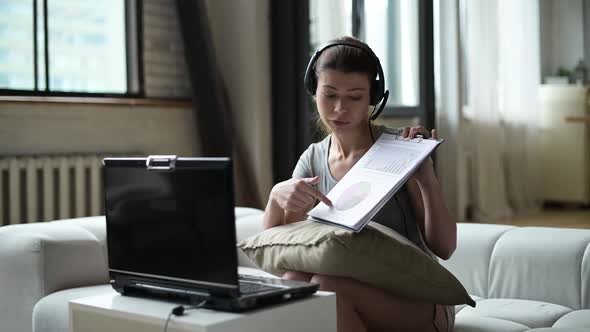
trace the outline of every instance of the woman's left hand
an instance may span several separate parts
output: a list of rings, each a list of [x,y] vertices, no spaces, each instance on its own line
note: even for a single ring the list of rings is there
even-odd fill
[[[428,180],[433,178],[435,175],[432,158],[429,157],[418,169],[414,174],[412,178],[416,180],[421,184],[427,184]],[[436,129],[433,129],[430,134],[424,127],[420,126],[414,127],[405,127],[403,131],[403,138],[414,139],[417,135],[421,135],[424,138],[432,138],[436,139],[438,138]]]

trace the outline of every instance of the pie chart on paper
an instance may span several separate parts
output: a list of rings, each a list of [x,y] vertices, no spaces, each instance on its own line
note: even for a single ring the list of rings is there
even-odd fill
[[[369,182],[364,181],[362,182],[358,182],[351,185],[343,191],[336,201],[334,207],[338,210],[343,211],[348,210],[356,206],[360,203],[367,198],[371,190],[371,186]]]

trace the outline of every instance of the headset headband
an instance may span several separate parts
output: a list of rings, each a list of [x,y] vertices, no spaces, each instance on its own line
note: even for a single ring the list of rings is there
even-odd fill
[[[341,46],[347,46],[359,49],[363,51],[370,56],[376,66],[378,76],[371,80],[370,85],[370,105],[375,106],[381,101],[379,109],[374,109],[370,119],[372,120],[376,119],[385,106],[389,95],[389,90],[385,91],[385,81],[382,67],[379,59],[369,47],[362,44],[343,40],[336,40],[327,43],[317,50],[309,61],[304,78],[304,83],[307,90],[310,95],[314,96],[317,88],[317,79],[315,69],[316,63],[323,52],[330,47]]]

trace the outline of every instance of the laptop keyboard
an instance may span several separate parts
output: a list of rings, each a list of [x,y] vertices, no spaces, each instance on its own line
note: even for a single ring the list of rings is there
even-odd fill
[[[284,288],[286,287],[284,285],[276,284],[276,279],[272,278],[252,275],[239,274],[239,282],[240,292],[243,294],[249,294]]]
[[[255,283],[243,281],[239,281],[240,292],[243,294],[249,294],[262,292],[270,290],[274,290],[278,288],[259,283]]]

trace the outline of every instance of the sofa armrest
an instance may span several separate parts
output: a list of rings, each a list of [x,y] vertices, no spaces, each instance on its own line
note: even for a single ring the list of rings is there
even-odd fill
[[[250,208],[236,208],[236,237],[238,242],[263,231],[262,223],[263,221],[263,211]],[[238,254],[238,265],[246,267],[258,268],[258,266],[238,248],[237,250]]]
[[[33,306],[43,297],[58,290],[76,287],[108,283],[108,268],[106,252],[106,233],[104,217],[91,217],[69,220],[5,226],[0,228],[0,319],[6,331],[31,331]]]
[[[236,234],[237,242],[241,241],[249,237],[259,233],[263,231],[263,211],[257,210],[259,212],[250,214],[243,216],[239,216],[236,213]],[[241,208],[237,208],[237,210]]]
[[[104,216],[93,217],[0,227],[0,322],[2,322],[2,330],[28,332],[32,331],[32,311],[37,302],[45,296],[60,290],[109,283],[108,262],[106,246],[106,225]],[[236,229],[238,241],[262,231],[262,221],[263,211],[257,209],[237,207],[236,212]],[[257,267],[239,250],[239,265],[244,266]]]

